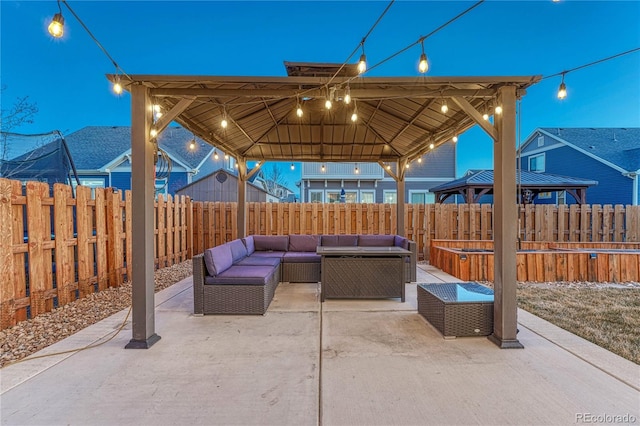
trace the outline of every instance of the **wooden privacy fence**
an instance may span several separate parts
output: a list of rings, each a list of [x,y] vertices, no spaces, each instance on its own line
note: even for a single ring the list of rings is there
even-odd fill
[[[22,182],[0,179],[0,276],[4,277],[0,285],[0,329],[45,312],[96,291],[120,285],[131,276],[131,192],[111,189],[78,187],[75,199],[69,186],[56,184],[51,191],[46,183],[28,182],[24,188]],[[247,234],[276,235],[297,234],[397,234],[397,206],[390,204],[247,203]],[[237,203],[192,202],[186,197],[159,197],[156,202],[154,247],[155,267],[161,268],[186,260],[210,247],[235,239],[238,235]],[[640,206],[562,206],[528,205],[519,207],[520,238],[525,241],[578,242],[640,241]],[[491,240],[493,236],[493,213],[491,205],[465,204],[407,205],[405,212],[405,235],[417,243],[420,258],[429,260],[429,246],[432,239],[475,240]]]
[[[123,194],[117,190],[100,188],[92,189],[80,186],[76,188],[76,198],[72,198],[72,188],[66,185],[55,184],[51,193],[48,183],[28,182],[24,190],[21,182],[0,179],[0,275],[3,279],[0,285],[0,329],[4,329],[20,321],[46,312],[97,291],[119,286],[131,276],[131,192],[127,191]],[[174,199],[169,196],[166,201],[160,196],[156,202],[155,265],[160,268],[189,259],[187,226],[191,204],[184,196]]]
[[[397,219],[396,206],[391,204],[248,203],[247,214],[247,235],[319,234],[397,234]],[[640,206],[560,205],[522,205],[519,210],[519,236],[522,241],[573,242],[640,242]],[[493,207],[487,204],[433,204],[421,205],[407,204],[405,212],[405,235],[417,243],[420,258],[429,260],[429,247],[432,239],[474,240],[493,240]],[[193,202],[193,253],[200,253],[209,248],[237,238],[237,204],[218,202]]]

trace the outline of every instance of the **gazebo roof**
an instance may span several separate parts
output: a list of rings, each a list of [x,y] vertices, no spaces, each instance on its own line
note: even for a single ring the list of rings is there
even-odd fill
[[[519,95],[528,87],[540,80],[538,76],[509,77],[305,77],[242,77],[131,75],[129,80],[121,82],[127,91],[133,83],[148,87],[152,102],[161,106],[166,115],[160,122],[165,125],[173,119],[204,140],[235,157],[248,160],[315,161],[410,161],[430,150],[430,144],[437,146],[472,127],[483,112],[490,112],[495,105],[498,89],[503,86],[515,86]],[[353,101],[348,106],[342,101],[348,87]],[[334,100],[331,111],[324,107],[328,96]],[[295,114],[299,102],[305,112],[301,118]],[[441,104],[446,101],[449,108],[447,114],[441,113]],[[350,120],[355,107],[359,117],[355,124]],[[229,126],[224,130],[220,122],[226,116]],[[286,63],[297,69],[306,64]],[[474,121],[469,112],[477,114]]]

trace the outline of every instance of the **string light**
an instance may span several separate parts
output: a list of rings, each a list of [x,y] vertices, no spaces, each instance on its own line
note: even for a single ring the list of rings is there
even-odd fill
[[[226,115],[221,121],[221,126],[224,130],[225,129],[228,127],[228,122],[226,118]]]
[[[120,79],[120,75],[116,72],[114,79],[114,82],[112,88],[113,92],[118,95],[121,95],[123,91],[123,87],[122,87]]]
[[[358,163],[356,163],[354,171],[355,174],[359,174],[359,172]]]
[[[356,121],[357,123],[358,117],[357,106],[354,101],[354,110],[351,116],[351,121],[355,123]]]
[[[327,98],[325,102],[325,107],[328,111],[329,110],[332,108],[332,104],[331,100]]]
[[[489,119],[489,114],[485,111],[482,116],[482,118],[486,121],[490,120]]]
[[[52,19],[51,23],[49,24],[48,29],[49,34],[55,38],[61,38],[64,34],[64,19],[61,10],[60,1],[58,0],[59,13],[56,13]]]
[[[229,156],[226,152],[224,155],[224,159],[227,160],[229,160]]]
[[[213,156],[214,160],[218,160],[219,158],[219,154],[218,156],[217,150],[214,150],[214,152]]]
[[[445,114],[447,113],[449,109],[445,99],[442,100],[441,111],[444,115]]]
[[[452,139],[453,142],[456,143],[458,142],[458,136],[456,135],[454,135]]]
[[[364,47],[364,42],[360,45],[362,45],[362,53],[359,59],[358,66],[357,64],[357,69],[359,74],[363,74],[367,69],[366,54],[365,56]]]
[[[293,171],[294,169],[295,171],[295,167],[294,163],[291,163],[290,169]]]
[[[432,142],[429,146],[429,149],[433,150],[435,147],[435,146]]]
[[[561,83],[558,89],[557,95],[558,99],[562,100],[566,98],[567,94],[566,86],[564,80],[565,73],[563,73]]]
[[[190,141],[189,148],[192,152],[193,151],[196,149],[196,142],[195,137]]]
[[[408,169],[410,168],[410,164],[408,163],[406,163],[405,168]]]
[[[422,162],[422,157],[418,157],[417,162],[420,163]]]
[[[297,117],[301,118],[303,115],[303,110],[299,101],[298,99],[297,103],[296,112]]]
[[[351,101],[350,87],[347,85],[344,98],[344,103],[348,105]]]
[[[428,72],[429,66],[428,61],[424,49],[424,39],[421,39],[421,45],[422,53],[421,53],[418,66],[419,72],[424,73]]]
[[[321,172],[325,172],[326,168],[324,162],[321,166]]]
[[[153,139],[154,138],[158,135],[158,131],[154,128],[153,127],[150,131],[150,135]]]
[[[495,114],[500,115],[501,115],[503,110],[501,106],[499,104],[497,107],[496,105],[494,112],[495,110]]]
[[[387,170],[391,170],[391,165],[389,164],[387,164],[386,167]]]
[[[162,113],[160,105],[156,104],[153,105],[153,109],[155,116],[155,118],[158,119],[161,117],[162,117],[163,113]]]

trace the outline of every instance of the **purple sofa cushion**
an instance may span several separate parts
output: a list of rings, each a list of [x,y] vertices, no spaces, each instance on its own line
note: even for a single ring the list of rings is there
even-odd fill
[[[322,246],[339,247],[343,247],[358,246],[358,235],[322,235],[321,242]]]
[[[320,235],[289,235],[289,244],[288,251],[299,252],[314,252],[315,254],[317,248],[320,244]]]
[[[290,252],[285,253],[283,260],[284,263],[321,263],[321,256],[316,254],[315,252]]]
[[[243,241],[247,250],[247,256],[251,255],[255,250],[255,246],[253,236],[249,236],[244,238],[243,237]]]
[[[281,258],[277,257],[272,257],[256,256],[248,256],[233,265],[256,266],[278,266],[281,262]]]
[[[209,275],[214,276],[218,275],[232,266],[233,260],[231,250],[227,243],[219,246],[205,250],[204,255],[205,264]]]
[[[358,241],[358,246],[369,247],[390,247],[394,246],[395,235],[360,235]]]
[[[247,256],[247,250],[245,245],[240,238],[227,243],[231,250],[233,262],[234,264],[240,260]]]
[[[409,249],[409,241],[407,238],[399,236],[395,236],[394,239],[394,245],[398,247],[400,247],[407,250]]]
[[[278,236],[254,235],[253,239],[256,251],[287,251],[289,243],[289,235]]]
[[[256,250],[250,257],[261,257],[274,258],[281,259],[284,255],[287,252],[283,251],[260,251]]]
[[[215,277],[205,277],[205,284],[214,285],[226,284],[231,285],[265,285],[279,268],[272,266],[241,266],[235,265]]]

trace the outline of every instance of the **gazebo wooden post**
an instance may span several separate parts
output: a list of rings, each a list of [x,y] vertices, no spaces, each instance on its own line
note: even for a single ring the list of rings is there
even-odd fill
[[[502,106],[503,111],[501,115],[494,115],[495,125],[497,132],[494,147],[494,331],[488,338],[501,348],[524,348],[517,338],[516,261],[517,237],[517,221],[518,217],[516,195],[516,86],[503,86],[498,89],[498,105]]]
[[[396,206],[397,212],[397,227],[396,234],[400,236],[405,236],[405,219],[404,215],[405,211],[405,172],[406,168],[407,160],[402,160],[397,162],[397,166],[396,170],[398,179],[396,180],[397,188]]]
[[[154,291],[154,209],[155,187],[154,183],[155,165],[154,160],[155,152],[150,136],[152,117],[151,105],[148,88],[141,84],[133,84],[131,88],[131,110],[132,190],[132,253],[128,261],[132,262],[132,338],[125,348],[132,349],[148,349],[161,338],[155,332]]]
[[[246,225],[246,192],[247,170],[245,158],[240,157],[236,159],[238,167],[238,183],[237,206],[237,238],[242,238],[246,237],[247,226]]]

